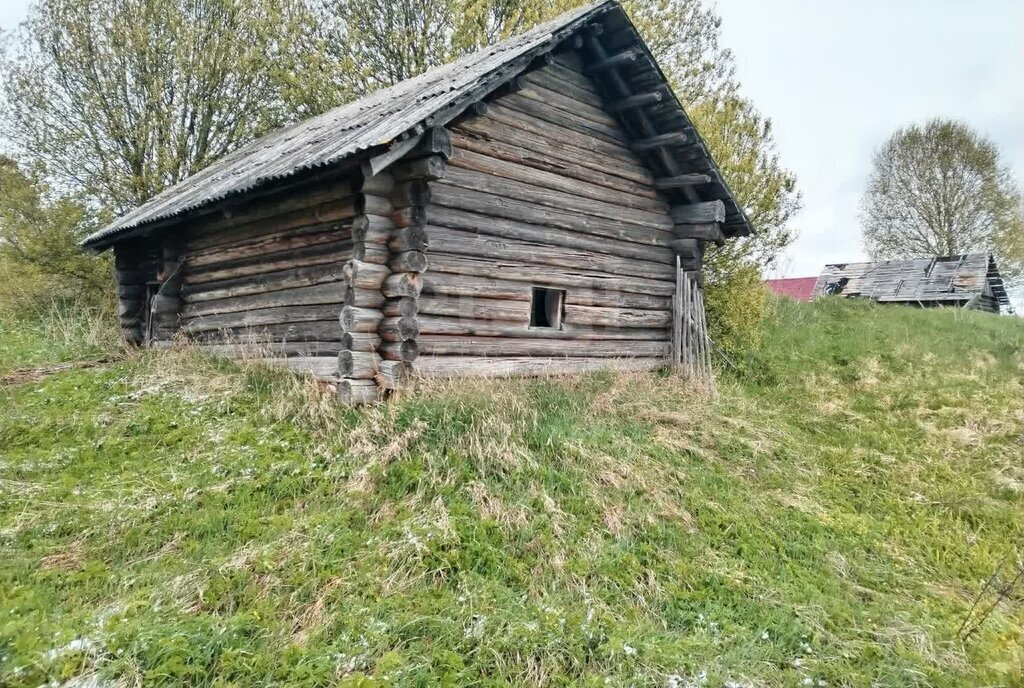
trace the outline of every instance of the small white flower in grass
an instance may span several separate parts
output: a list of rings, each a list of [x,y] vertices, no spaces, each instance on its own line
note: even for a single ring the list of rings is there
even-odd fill
[[[769,634],[767,630],[766,630],[762,632],[761,637],[762,640],[769,640]]]
[[[625,655],[630,656],[636,655],[637,649],[627,644],[623,644],[623,651]]]
[[[792,660],[791,665],[796,668],[799,668],[803,666],[804,662],[802,658],[798,657]]]
[[[809,677],[806,677],[801,680],[801,685],[804,685],[809,686],[814,684],[814,683],[813,679]]]

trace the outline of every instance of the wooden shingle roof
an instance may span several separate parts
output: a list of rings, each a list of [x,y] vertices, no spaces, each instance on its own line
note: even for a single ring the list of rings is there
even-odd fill
[[[433,126],[443,126],[473,104],[530,68],[534,61],[550,52],[580,30],[599,26],[613,50],[629,47],[641,57],[630,64],[626,80],[640,91],[659,89],[671,93],[663,73],[616,0],[600,0],[567,13],[526,32],[322,114],[275,131],[239,149],[146,202],[83,241],[83,247],[101,251],[125,236],[172,224],[259,188],[281,183],[300,174],[325,169],[378,155]],[[686,132],[691,144],[673,154],[686,172],[706,174],[710,181],[690,201],[722,200],[726,207],[725,236],[749,235],[753,230],[677,98],[668,96],[651,106],[650,116],[661,133]]]

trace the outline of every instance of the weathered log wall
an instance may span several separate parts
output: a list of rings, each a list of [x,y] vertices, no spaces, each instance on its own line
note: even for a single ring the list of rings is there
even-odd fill
[[[673,221],[649,171],[631,151],[626,135],[604,107],[594,85],[571,58],[564,57],[523,76],[518,90],[492,100],[482,112],[450,127],[454,152],[443,178],[432,184],[427,220],[429,270],[423,275],[418,307],[417,372],[426,375],[483,375],[542,374],[590,370],[605,366],[652,369],[669,363],[675,269]],[[531,301],[534,286],[566,291],[561,329],[530,327]]]
[[[178,321],[176,330],[214,354],[275,359],[292,369],[327,378],[335,376],[342,332],[339,322],[347,284],[342,269],[353,253],[353,221],[364,211],[356,180],[342,178],[321,182],[240,206],[236,210],[195,221],[185,232],[186,241],[181,252]],[[174,332],[161,328],[158,339],[167,339]]]

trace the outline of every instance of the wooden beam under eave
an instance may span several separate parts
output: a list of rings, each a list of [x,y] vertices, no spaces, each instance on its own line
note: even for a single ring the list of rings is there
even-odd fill
[[[630,146],[634,152],[646,151],[658,148],[677,146],[684,146],[691,142],[690,138],[685,132],[669,132],[633,142]]]
[[[612,112],[619,112],[630,109],[640,108],[659,103],[664,99],[664,93],[661,91],[653,91],[629,96],[620,100],[612,102],[608,105],[608,110]]]
[[[720,223],[701,223],[699,224],[678,224],[674,226],[672,231],[675,238],[684,239],[697,239],[714,242],[720,245],[725,239]]]
[[[670,216],[676,224],[695,224],[718,223],[724,222],[726,218],[725,204],[720,200],[702,202],[685,205],[673,206],[670,210]]]
[[[618,67],[631,65],[637,61],[640,56],[638,52],[633,50],[628,50],[605,58],[583,69],[585,73],[591,73],[613,69]]]
[[[696,186],[707,184],[712,182],[712,176],[705,174],[696,173],[692,174],[684,174],[672,177],[668,177],[655,180],[654,185],[656,189],[663,190],[673,189]]]

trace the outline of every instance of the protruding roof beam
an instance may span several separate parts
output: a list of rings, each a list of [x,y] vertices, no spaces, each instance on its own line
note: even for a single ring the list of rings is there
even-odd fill
[[[640,57],[639,53],[633,50],[627,50],[603,59],[585,68],[585,72],[590,73],[607,70],[630,65],[636,62]]]
[[[726,217],[725,204],[720,200],[710,201],[670,207],[670,217],[678,224],[700,224],[724,222]]]
[[[706,241],[712,241],[719,244],[724,242],[725,236],[719,223],[704,223],[700,224],[678,224],[673,227],[673,234],[676,239],[698,239]]]
[[[660,148],[686,145],[692,142],[689,136],[683,132],[669,132],[633,142],[630,146],[633,151],[637,152],[650,150]]]
[[[619,112],[625,110],[646,107],[646,106],[656,104],[662,101],[664,97],[664,91],[655,91],[651,92],[638,94],[627,97],[609,104],[608,109],[614,112]]]
[[[673,189],[696,186],[711,183],[713,178],[710,175],[698,173],[684,174],[672,177],[656,179],[654,184],[655,188],[662,190]]]

